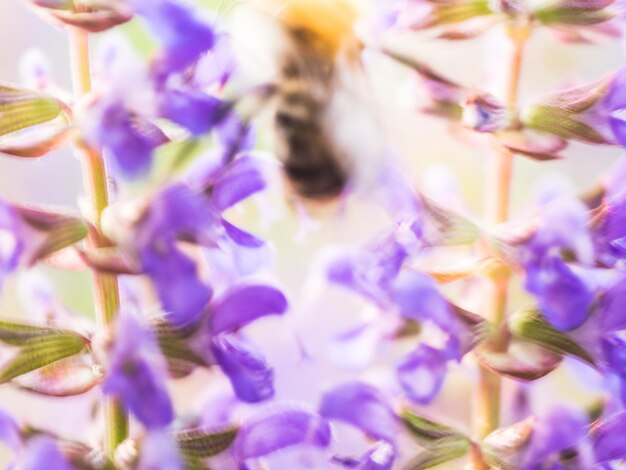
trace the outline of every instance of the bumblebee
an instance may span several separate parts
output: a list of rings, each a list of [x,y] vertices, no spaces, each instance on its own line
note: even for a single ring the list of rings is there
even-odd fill
[[[383,150],[376,136],[380,133],[370,105],[370,93],[360,58],[362,46],[355,34],[357,10],[348,0],[267,0],[260,3],[279,31],[279,45],[276,51],[276,69],[273,122],[276,136],[276,152],[283,165],[287,180],[298,195],[304,199],[321,201],[335,199],[350,184],[358,180],[367,173],[368,161],[379,158]]]

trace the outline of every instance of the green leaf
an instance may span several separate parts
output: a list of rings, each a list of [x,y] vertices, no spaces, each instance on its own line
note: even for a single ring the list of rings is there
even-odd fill
[[[85,338],[77,334],[66,332],[62,330],[58,330],[55,334],[33,337],[28,344],[17,351],[15,355],[0,369],[0,383],[4,383],[22,375],[53,363],[60,360],[80,353],[85,350],[86,344]]]
[[[540,345],[558,354],[569,355],[595,366],[595,361],[590,353],[569,336],[551,326],[545,319],[536,307],[532,307],[522,309],[514,313],[509,319],[509,328],[513,335],[526,340]]]
[[[409,410],[404,410],[401,416],[402,421],[409,431],[421,445],[428,446],[440,440],[454,438],[468,440],[463,434],[451,427],[446,425],[440,424],[418,415]]]
[[[53,120],[61,114],[63,109],[59,101],[52,97],[37,92],[5,85],[0,85],[0,136],[49,121]]]
[[[404,470],[421,470],[431,468],[441,464],[447,462],[460,458],[467,454],[471,448],[471,444],[469,440],[465,438],[453,437],[449,437],[440,440],[430,447],[421,452],[404,466]]]
[[[238,432],[237,426],[228,426],[221,429],[198,429],[179,431],[175,433],[175,438],[181,451],[185,457],[193,459],[198,459],[210,457],[218,454],[229,448],[232,444]]]

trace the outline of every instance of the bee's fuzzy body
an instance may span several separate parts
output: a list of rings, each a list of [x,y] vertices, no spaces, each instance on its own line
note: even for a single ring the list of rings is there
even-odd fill
[[[265,9],[280,31],[280,46],[277,53],[274,125],[276,137],[276,154],[283,164],[287,180],[295,192],[304,199],[321,201],[335,199],[357,175],[358,171],[356,160],[364,157],[363,153],[379,151],[376,143],[363,152],[358,141],[367,142],[378,130],[372,121],[352,113],[369,113],[362,108],[369,98],[363,96],[364,86],[360,56],[361,46],[354,33],[356,13],[347,0],[264,0]],[[367,129],[359,128],[364,122]],[[361,132],[370,135],[356,135]]]

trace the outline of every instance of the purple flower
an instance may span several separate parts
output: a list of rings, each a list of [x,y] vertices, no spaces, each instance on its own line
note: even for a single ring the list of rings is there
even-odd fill
[[[17,452],[22,446],[22,433],[19,425],[13,417],[8,412],[3,409],[0,409],[0,441],[13,452]]]
[[[350,468],[360,470],[391,470],[395,456],[395,450],[390,444],[384,441],[378,441],[362,456],[357,459],[353,458],[335,457],[333,458],[333,462],[337,463],[346,468]]]
[[[142,270],[151,280],[160,299],[166,317],[174,326],[182,326],[197,322],[202,311],[207,305],[212,295],[212,289],[200,280],[195,262],[182,251],[181,246],[182,241],[211,243],[220,233],[219,219],[204,196],[193,191],[183,183],[175,183],[164,188],[146,201],[139,201],[139,207],[134,207],[131,202],[118,210],[106,215],[104,223],[106,233],[123,246],[129,247],[138,258]],[[129,214],[132,220],[124,220]]]
[[[52,254],[77,242],[84,238],[87,232],[86,224],[80,219],[66,214],[46,210],[23,207],[6,202],[0,198],[0,289],[6,277],[19,268],[30,266]]]
[[[619,378],[621,397],[622,403],[626,403],[626,340],[617,334],[613,333],[605,336],[602,341],[602,345],[604,356],[607,362],[607,367],[609,372],[614,374]]]
[[[383,308],[391,303],[390,293],[393,283],[399,275],[402,266],[408,255],[404,247],[391,236],[389,236],[375,242],[352,254],[341,256],[333,262],[328,271],[328,279],[333,282],[356,292]]]
[[[389,400],[374,386],[360,382],[349,382],[336,387],[323,395],[319,408],[319,414],[330,420],[342,421],[359,429],[372,438],[386,441],[391,443],[395,442],[396,417],[392,409],[388,404]]]
[[[153,431],[148,433],[142,442],[140,460],[139,458],[138,470],[151,470],[160,469],[183,470],[185,466],[176,442],[172,435],[162,431]]]
[[[251,344],[234,336],[226,335],[216,335],[212,341],[212,353],[221,369],[228,377],[238,398],[249,403],[256,403],[271,398],[275,394],[273,385],[274,375],[273,370],[261,355],[253,349]]]
[[[226,84],[236,69],[237,65],[230,35],[223,33],[218,34],[214,45],[208,54],[201,57],[196,66],[194,76],[194,83],[197,87],[204,88],[215,85],[222,87]]]
[[[458,321],[453,315],[449,304],[440,293],[433,278],[423,273],[407,270],[403,270],[391,286],[392,297],[400,312],[405,317],[420,321],[430,320],[444,330],[453,331],[457,328]]]
[[[149,131],[152,125],[147,123],[141,123],[144,118],[133,113],[120,101],[112,101],[107,103],[95,104],[98,108],[98,123],[93,132],[89,137],[93,144],[103,149],[109,161],[113,166],[113,172],[129,179],[135,179],[146,175],[151,167],[153,154],[156,148],[166,141],[164,135],[156,129]]]
[[[593,232],[594,244],[599,260],[606,265],[611,266],[615,266],[619,260],[626,258],[626,198],[624,194],[618,192],[614,189],[617,194],[609,194],[607,198],[603,201],[603,211],[598,221],[599,223]]]
[[[584,438],[586,437],[588,420],[583,413],[573,409],[562,407],[555,407],[536,422],[528,445],[524,452],[521,467],[525,470],[539,470],[543,468],[561,468],[558,463],[559,453],[565,450],[574,450],[586,445]]]
[[[578,274],[559,257],[555,255],[549,255],[543,259],[540,266],[526,270],[526,289],[537,297],[541,311],[554,327],[564,331],[568,331],[577,328],[588,318],[590,308],[594,299],[594,294],[592,290],[582,277]]]
[[[400,234],[395,232],[352,255],[342,256],[331,265],[328,274],[330,280],[357,292],[377,305],[381,310],[394,312],[406,319],[421,322],[431,322],[447,337],[448,345],[445,351],[437,350],[426,345],[421,345],[402,360],[396,371],[397,377],[402,387],[410,398],[420,403],[429,403],[440,389],[446,374],[448,359],[458,359],[472,347],[468,327],[457,318],[449,303],[439,291],[433,278],[423,273],[405,268],[404,264],[411,258],[412,246],[408,247],[399,241]],[[354,332],[365,341],[378,343],[380,337],[363,336],[364,330]],[[359,346],[361,342],[353,341],[352,345]],[[412,238],[415,234],[415,230],[410,230]]]
[[[167,74],[180,71],[196,62],[203,53],[211,49],[215,41],[215,34],[212,26],[195,11],[192,6],[173,0],[126,0],[146,22],[163,47],[158,63],[158,69],[160,73]]]
[[[544,316],[558,329],[569,331],[579,326],[587,319],[591,305],[595,296],[595,284],[592,279],[593,273],[584,266],[592,263],[594,255],[591,237],[588,227],[588,216],[585,207],[573,197],[550,194],[541,209],[539,220],[531,236],[520,245],[517,255],[526,272],[525,288],[534,295]],[[568,250],[574,255],[576,263],[565,263],[563,256],[564,250]]]
[[[76,467],[70,463],[60,450],[56,443],[52,438],[45,436],[38,436],[30,439],[21,459],[18,466],[22,470],[38,470],[44,468],[48,468],[58,470],[76,470]]]
[[[151,331],[140,324],[138,320],[129,315],[121,315],[117,322],[114,343],[110,353],[108,368],[103,386],[103,392],[117,397],[132,414],[148,429],[160,429],[168,426],[174,417],[172,405],[165,384],[165,371],[160,351]]]
[[[16,269],[25,250],[25,237],[26,231],[23,223],[20,219],[18,212],[10,205],[0,199],[0,287],[5,277]]]
[[[360,382],[349,382],[334,388],[323,395],[319,408],[320,415],[329,420],[341,421],[356,427],[369,437],[380,441],[359,460],[356,468],[371,469],[390,469],[395,457],[395,441],[397,430],[397,419],[385,396],[374,386]]]
[[[273,370],[251,344],[235,334],[248,324],[262,317],[284,313],[287,308],[286,297],[278,290],[269,286],[255,285],[248,285],[231,289],[211,304],[209,318],[209,330],[211,337],[211,351],[215,360],[222,370],[227,375],[238,398],[246,402],[254,403],[270,399],[274,394],[273,380],[274,376]]]
[[[626,450],[623,444],[623,437],[626,432],[626,412],[621,412],[603,420],[599,426],[595,427],[592,438],[595,461],[599,463],[612,461],[626,458]]]
[[[427,404],[431,402],[438,393],[442,386],[446,375],[447,367],[447,362],[451,359],[449,353],[444,350],[437,349],[426,344],[420,344],[416,349],[404,357],[396,370],[398,381],[409,398],[419,404]]]
[[[320,416],[303,408],[293,407],[282,407],[275,409],[269,409],[248,420],[241,428],[233,445],[233,452],[238,461],[242,464],[243,468],[248,468],[245,462],[269,456],[278,451],[293,447],[309,447],[326,448],[330,445],[331,437],[330,425]]]
[[[160,106],[159,111],[161,116],[175,122],[190,131],[192,135],[197,136],[207,133],[218,123],[223,120],[226,113],[226,108],[223,102],[217,98],[201,92],[190,90],[165,90],[159,97]]]

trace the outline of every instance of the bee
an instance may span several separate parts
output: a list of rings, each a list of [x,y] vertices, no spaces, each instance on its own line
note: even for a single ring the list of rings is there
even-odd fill
[[[273,122],[276,145],[275,151],[283,166],[286,179],[297,195],[306,200],[322,201],[335,199],[349,186],[370,178],[376,166],[369,163],[380,159],[383,149],[378,137],[380,126],[376,121],[371,102],[372,93],[366,80],[361,59],[362,44],[354,33],[358,10],[348,0],[265,0],[260,3],[279,31],[275,56],[275,83]]]

